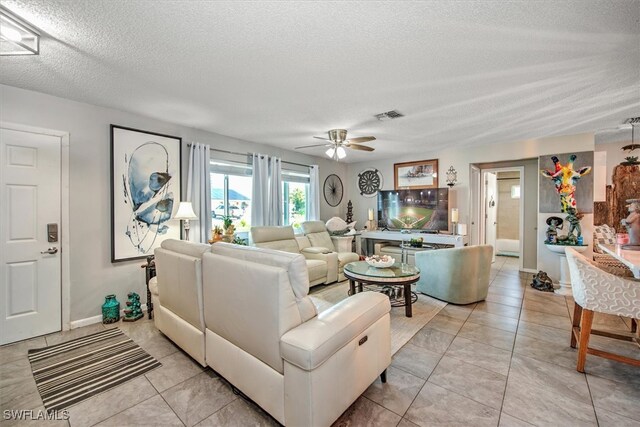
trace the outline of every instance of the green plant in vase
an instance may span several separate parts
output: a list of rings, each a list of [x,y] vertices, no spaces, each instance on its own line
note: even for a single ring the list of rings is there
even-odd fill
[[[233,225],[233,220],[231,216],[224,216],[222,217],[223,225],[223,229],[225,230],[226,234],[233,234],[235,228]],[[231,233],[228,232],[229,228],[231,228]]]

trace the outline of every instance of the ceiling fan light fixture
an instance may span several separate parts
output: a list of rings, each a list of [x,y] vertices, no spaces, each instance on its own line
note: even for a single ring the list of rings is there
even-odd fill
[[[336,150],[336,148],[334,147],[330,147],[325,153],[329,158],[333,158],[335,154]]]
[[[342,159],[346,157],[346,152],[342,146],[338,146],[340,147],[337,147],[336,151],[338,159]]]

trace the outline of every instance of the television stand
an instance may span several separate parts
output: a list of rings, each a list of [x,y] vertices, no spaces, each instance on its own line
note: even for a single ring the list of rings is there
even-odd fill
[[[468,236],[445,234],[426,234],[416,230],[409,233],[402,233],[398,231],[377,231],[364,231],[356,237],[356,253],[361,254],[362,245],[367,243],[367,239],[371,240],[404,241],[408,241],[413,238],[422,238],[424,243],[432,245],[447,245],[455,247],[465,247],[468,243]]]

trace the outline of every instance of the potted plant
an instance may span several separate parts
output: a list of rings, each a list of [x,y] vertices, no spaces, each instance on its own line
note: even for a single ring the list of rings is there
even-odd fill
[[[233,224],[233,220],[231,216],[225,216],[222,218],[223,222],[223,228],[225,232],[225,234],[230,235],[234,234],[235,232],[235,228]]]
[[[209,243],[214,243],[222,240],[223,236],[223,231],[221,227],[217,225],[213,227],[212,233],[212,237]]]

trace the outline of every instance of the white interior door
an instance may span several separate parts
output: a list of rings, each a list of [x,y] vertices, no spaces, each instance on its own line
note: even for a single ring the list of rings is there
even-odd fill
[[[495,262],[497,227],[497,209],[498,199],[497,178],[497,174],[492,172],[486,172],[485,175],[485,243],[494,247],[493,256],[493,262]]]
[[[481,176],[480,169],[472,164],[470,174],[470,202],[469,200],[470,208],[470,223],[469,227],[470,235],[470,241],[471,245],[478,245],[481,243],[480,234],[480,225],[481,183]]]
[[[0,129],[0,283],[0,345],[61,330],[61,258],[60,251],[61,193],[61,141],[59,137],[6,129]],[[56,237],[53,230],[48,225],[58,227]]]

